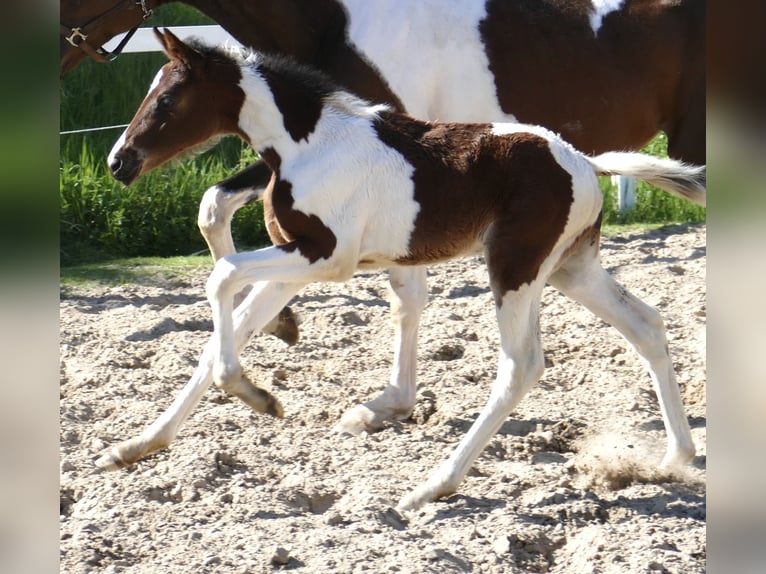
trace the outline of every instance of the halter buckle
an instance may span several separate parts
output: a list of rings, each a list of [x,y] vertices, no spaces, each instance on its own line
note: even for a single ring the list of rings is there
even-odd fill
[[[72,46],[76,47],[80,47],[81,44],[87,40],[87,34],[84,34],[79,27],[71,29],[71,36],[65,36],[65,38]]]
[[[153,14],[153,10],[148,8],[146,4],[146,0],[136,0],[135,4],[140,6],[142,10],[143,14],[143,20],[147,19]]]

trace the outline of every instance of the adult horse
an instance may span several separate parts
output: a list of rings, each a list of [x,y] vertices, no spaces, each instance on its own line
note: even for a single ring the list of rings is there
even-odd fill
[[[641,147],[661,129],[667,133],[670,156],[697,164],[705,164],[704,53],[705,0],[425,0],[415,3],[404,0],[257,0],[191,0],[187,3],[218,22],[242,43],[262,51],[287,54],[299,62],[319,68],[344,87],[369,100],[384,103],[420,118],[448,121],[519,121],[548,127],[588,154]],[[394,367],[390,383],[379,397],[346,413],[338,428],[350,432],[379,428],[386,420],[408,416],[414,405],[417,326],[427,299],[426,272],[421,266],[391,270],[396,329]],[[153,0],[61,0],[61,18],[64,28],[76,27],[80,32],[62,35],[61,71],[67,71],[113,36],[141,23],[149,11],[164,2]],[[260,195],[272,175],[267,165],[260,163],[208,190],[200,208],[200,226],[215,259],[234,252],[229,223],[235,210]],[[306,108],[304,120],[288,127],[300,139],[316,110]],[[277,98],[289,100],[291,91],[275,88]],[[273,225],[273,214],[266,212],[267,219]]]
[[[424,0],[415,4],[404,0],[314,0],[309,3],[292,0],[184,0],[219,23],[241,43],[262,51],[283,53],[328,73],[335,81],[363,97],[388,104],[419,118],[448,120],[514,120],[546,126],[586,153],[640,148],[660,130],[667,132],[669,156],[696,164],[705,164],[705,0]],[[61,41],[60,68],[62,75],[94,52],[104,59],[110,55],[99,51],[108,40],[141,24],[163,0],[61,0]]]

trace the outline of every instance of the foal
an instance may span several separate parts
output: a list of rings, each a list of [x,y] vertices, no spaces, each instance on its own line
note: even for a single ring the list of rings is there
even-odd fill
[[[538,314],[542,289],[547,282],[581,303],[618,329],[645,361],[659,398],[669,443],[663,465],[688,463],[695,451],[669,355],[660,315],[613,281],[598,262],[602,197],[596,174],[620,174],[644,179],[673,193],[698,201],[704,198],[704,169],[638,154],[608,153],[590,159],[544,128],[517,124],[463,124],[427,123],[370,104],[336,87],[320,74],[258,53],[212,48],[154,30],[170,60],[157,75],[149,93],[109,157],[114,176],[126,185],[187,149],[226,133],[238,134],[258,151],[276,175],[262,196],[268,230],[275,246],[221,258],[207,281],[207,295],[212,308],[214,332],[194,376],[167,412],[140,436],[110,449],[97,463],[104,468],[120,468],[169,443],[210,382],[239,397],[256,411],[282,416],[282,409],[276,399],[246,379],[237,356],[250,337],[275,315],[303,286],[312,281],[347,281],[358,268],[382,268],[429,264],[468,254],[485,254],[501,337],[497,376],[485,408],[449,459],[399,504],[405,510],[454,492],[478,455],[543,371]],[[390,385],[381,396],[346,413],[343,420],[373,413],[405,416],[412,402],[406,391]],[[249,284],[254,287],[235,310],[234,296]]]

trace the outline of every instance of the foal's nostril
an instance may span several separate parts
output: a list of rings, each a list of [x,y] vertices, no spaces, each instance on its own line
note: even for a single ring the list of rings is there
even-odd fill
[[[126,186],[133,182],[136,178],[140,169],[140,162],[132,150],[120,150],[108,158],[108,166],[112,176]]]
[[[111,160],[110,165],[111,166],[109,166],[112,173],[112,174],[116,175],[122,168],[123,167],[123,163],[121,159],[116,157]]]

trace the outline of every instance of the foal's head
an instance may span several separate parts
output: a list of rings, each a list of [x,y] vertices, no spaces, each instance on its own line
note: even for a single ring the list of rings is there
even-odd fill
[[[239,114],[245,95],[239,84],[241,73],[236,63],[218,50],[192,42],[184,43],[166,29],[163,33],[156,29],[155,33],[170,61],[157,74],[146,97],[126,130],[115,144],[108,158],[110,170],[115,178],[127,185],[138,177],[175,158],[189,149],[226,134],[239,133]]]

